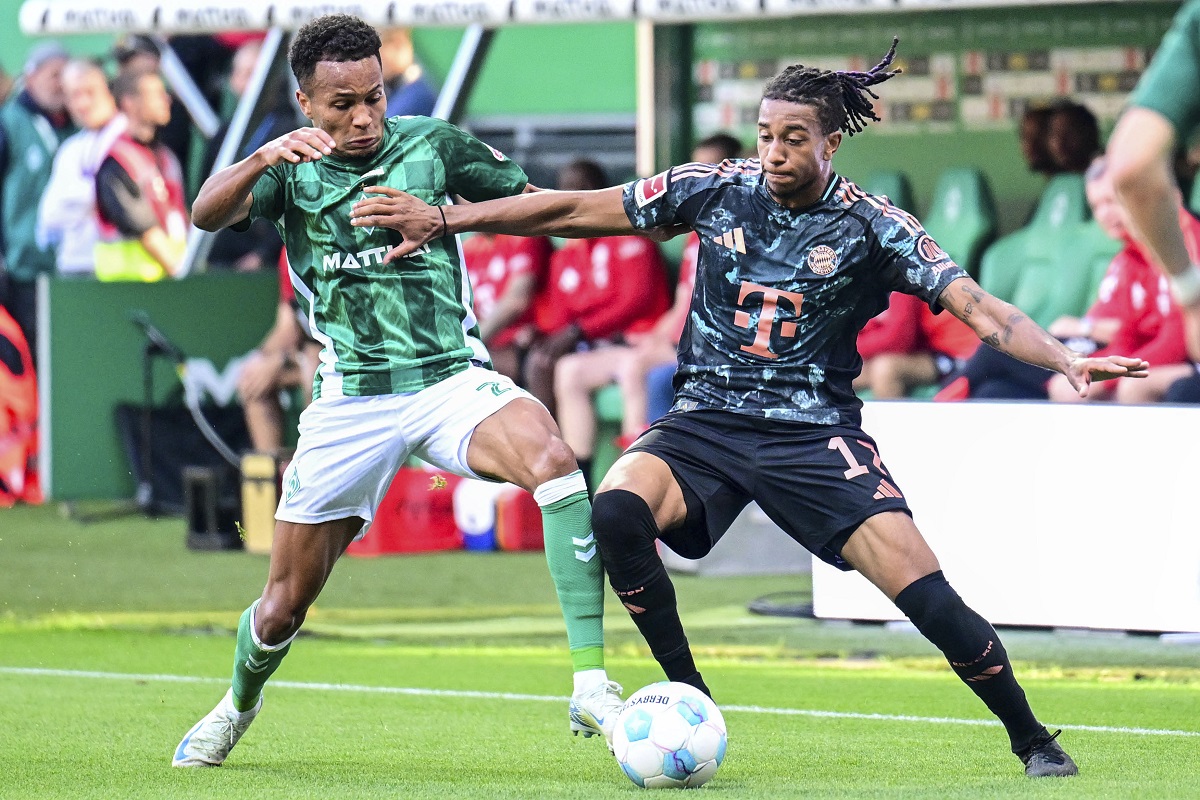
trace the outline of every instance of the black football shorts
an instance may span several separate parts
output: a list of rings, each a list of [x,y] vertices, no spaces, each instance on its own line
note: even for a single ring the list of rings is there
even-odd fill
[[[695,559],[708,553],[751,499],[756,502],[775,524],[815,555],[844,571],[852,568],[840,557],[841,548],[860,524],[877,513],[898,510],[912,515],[902,494],[880,458],[875,441],[856,426],[835,426],[767,419],[715,409],[670,413],[656,422],[629,448],[629,452],[647,452],[667,462],[683,491],[688,511],[684,524],[660,534],[660,539],[679,555]]]

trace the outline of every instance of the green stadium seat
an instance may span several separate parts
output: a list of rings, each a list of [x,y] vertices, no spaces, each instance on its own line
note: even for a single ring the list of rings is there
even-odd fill
[[[1081,223],[1090,219],[1091,215],[1086,198],[1084,177],[1078,174],[1061,174],[1051,179],[1041,197],[1029,227],[1061,228],[1076,223]]]
[[[623,417],[623,401],[619,387],[614,383],[599,389],[594,396],[593,403],[598,421],[619,424]]]
[[[997,230],[997,217],[993,198],[985,177],[979,170],[967,167],[949,169],[942,173],[935,188],[930,208],[922,220],[927,231],[949,255],[973,277],[978,278],[982,253],[995,237]]]
[[[1200,175],[1197,175],[1193,182],[1187,205],[1190,210],[1195,214],[1200,214]]]
[[[620,435],[623,415],[623,402],[619,387],[614,384],[602,388],[595,393],[593,403],[597,421],[595,441],[592,462],[591,486],[596,487],[611,466],[621,454],[614,443],[616,438]]]
[[[898,171],[877,171],[869,174],[866,179],[860,184],[860,188],[872,195],[884,195],[895,205],[914,214],[914,199],[910,181],[905,173]]]
[[[1053,179],[1042,196],[1033,218],[1027,226],[999,240],[984,253],[980,269],[980,282],[985,290],[1019,307],[1041,326],[1046,327],[1062,315],[1082,316],[1094,300],[1100,280],[1108,264],[1120,248],[1120,243],[1108,238],[1090,218],[1085,198],[1083,177],[1076,175],[1062,175]]]

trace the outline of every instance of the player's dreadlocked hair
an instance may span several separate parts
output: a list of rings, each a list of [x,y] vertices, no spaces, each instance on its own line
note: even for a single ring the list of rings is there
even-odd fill
[[[371,57],[379,58],[381,40],[376,30],[361,19],[347,14],[331,14],[312,19],[298,30],[291,45],[288,56],[290,68],[303,91],[315,72],[316,66],[320,61],[345,62],[358,61]]]
[[[894,59],[899,39],[894,38],[890,49],[880,62],[867,72],[822,70],[797,64],[786,68],[769,82],[764,90],[763,98],[813,106],[816,110],[823,132],[827,134],[839,129],[851,135],[862,131],[869,120],[879,121],[869,98],[880,99],[869,87],[883,82],[900,73],[901,69],[888,70]]]

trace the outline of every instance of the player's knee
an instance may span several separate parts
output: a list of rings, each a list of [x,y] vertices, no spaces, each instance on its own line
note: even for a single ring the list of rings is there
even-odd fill
[[[539,448],[536,456],[529,465],[532,476],[534,486],[540,485],[546,482],[569,474],[578,469],[575,455],[569,446],[558,436],[551,435],[543,446]]]
[[[967,605],[945,579],[940,570],[915,581],[899,593],[895,601],[897,606],[913,623],[921,633],[943,652],[960,678],[969,682],[988,680],[1001,672],[1007,662],[1007,654],[994,629],[987,621]]]
[[[298,598],[295,593],[268,588],[255,610],[255,619],[257,634],[264,643],[271,645],[285,641],[296,633],[302,625],[309,607],[309,603]]]
[[[594,498],[592,508],[592,528],[602,548],[652,543],[657,536],[657,529],[652,511],[646,501],[635,493],[621,489],[601,491]]]
[[[965,606],[961,598],[945,579],[943,573],[939,570],[915,581],[903,589],[897,596],[895,602],[898,608],[923,632],[929,627],[935,626],[960,606]]]

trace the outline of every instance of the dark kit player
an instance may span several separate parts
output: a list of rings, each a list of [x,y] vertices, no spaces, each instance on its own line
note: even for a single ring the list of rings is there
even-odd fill
[[[709,691],[697,670],[679,619],[673,586],[655,550],[656,537],[690,558],[705,555],[745,505],[753,499],[788,534],[827,562],[858,571],[885,593],[944,654],[955,671],[1003,723],[1028,776],[1076,775],[1076,765],[1032,713],[994,628],[966,605],[949,585],[872,440],[860,427],[860,404],[850,387],[861,366],[855,338],[866,322],[886,307],[892,290],[918,295],[936,311],[947,309],[1000,351],[1063,374],[1082,395],[1093,380],[1146,375],[1146,362],[1119,356],[1088,360],[1069,350],[1012,306],[987,294],[938,247],[911,215],[834,174],[831,161],[843,138],[875,118],[870,87],[891,78],[895,44],[883,61],[869,72],[831,72],[793,65],[771,80],[764,91],[758,122],[758,159],[680,165],[652,178],[597,192],[536,194],[438,210],[398,194],[361,201],[353,210],[357,225],[384,225],[403,233],[407,242],[388,255],[394,259],[432,239],[468,229],[529,235],[592,236],[683,225],[698,232],[701,246],[695,292],[680,347],[675,406],[630,448],[605,477],[593,503],[593,526],[610,580],[668,677]],[[968,456],[986,465],[986,452]]]

